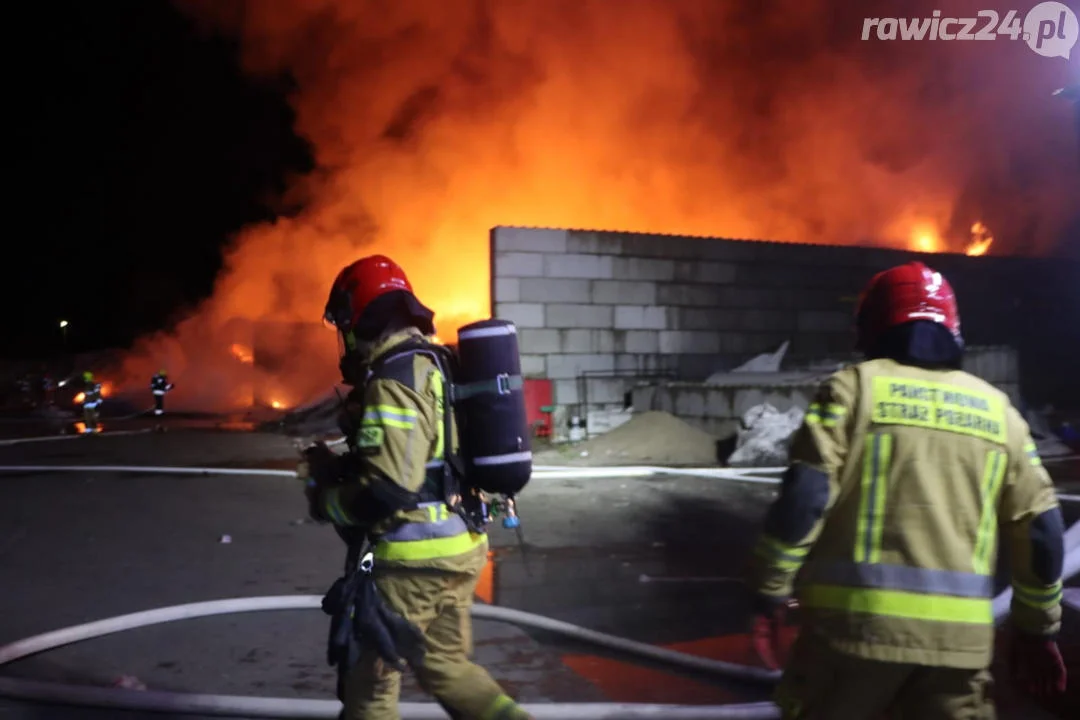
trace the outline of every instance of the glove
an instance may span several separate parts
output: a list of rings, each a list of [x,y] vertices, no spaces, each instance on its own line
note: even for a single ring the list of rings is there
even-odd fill
[[[781,628],[784,626],[789,602],[758,594],[755,598],[755,615],[751,635],[754,651],[763,664],[770,670],[779,670],[782,666]]]
[[[1029,635],[1021,632],[1014,632],[1011,640],[1009,656],[1010,673],[1015,685],[1036,699],[1047,700],[1064,693],[1067,685],[1067,670],[1057,644],[1053,638]]]

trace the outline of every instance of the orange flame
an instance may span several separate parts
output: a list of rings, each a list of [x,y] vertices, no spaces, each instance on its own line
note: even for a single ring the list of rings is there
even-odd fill
[[[973,224],[971,228],[971,241],[964,252],[970,256],[981,256],[987,254],[995,239],[985,224],[980,221]]]
[[[319,322],[329,284],[342,266],[367,253],[385,252],[403,264],[420,299],[435,310],[440,336],[452,338],[457,325],[489,315],[489,230],[496,225],[582,228],[844,244],[872,243],[939,253],[948,247],[939,229],[911,231],[910,217],[933,218],[933,228],[945,228],[962,202],[1008,214],[1010,203],[1037,202],[1041,222],[1035,242],[1045,248],[1069,219],[1073,200],[1061,191],[1075,175],[1075,156],[1047,148],[1072,142],[1066,131],[1051,142],[1049,125],[995,139],[994,132],[1029,112],[999,90],[1017,86],[1016,53],[986,49],[977,59],[912,54],[891,73],[875,72],[861,44],[831,45],[833,14],[812,0],[786,0],[783,11],[765,16],[716,0],[621,3],[614,13],[611,0],[439,3],[362,0],[177,0],[189,14],[240,39],[245,70],[253,76],[291,75],[295,132],[312,146],[316,172],[292,178],[287,205],[300,207],[295,214],[241,230],[230,247],[211,300],[171,334],[147,339],[124,370],[142,385],[157,356],[182,369],[176,395],[213,403],[236,395],[252,351],[262,354],[263,340],[238,355],[227,351],[239,338],[225,328],[235,318],[277,322]],[[328,388],[337,376],[334,348],[285,339],[270,354],[297,359]],[[932,73],[947,76],[962,75],[974,66],[992,82],[925,102],[919,89]],[[1039,192],[1011,193],[1005,160],[1030,145],[1023,157],[1040,156]],[[796,37],[796,51],[775,53],[759,68],[744,61],[762,48],[791,48]],[[986,118],[982,134],[971,133],[972,116]],[[300,388],[288,386],[289,398],[302,401]]]
[[[285,406],[281,401],[277,400],[270,400],[270,406],[275,409],[283,409]]]
[[[254,361],[254,356],[252,350],[240,344],[233,343],[230,348],[230,351],[235,358],[241,362],[247,364],[252,364]]]
[[[82,404],[85,399],[85,392],[80,392],[75,395],[73,400],[75,404]]]

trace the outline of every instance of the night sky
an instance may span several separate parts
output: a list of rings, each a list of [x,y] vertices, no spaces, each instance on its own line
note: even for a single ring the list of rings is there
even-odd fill
[[[8,140],[31,149],[17,175],[22,181],[9,217],[7,282],[3,284],[5,316],[11,318],[0,335],[0,355],[7,358],[43,357],[62,349],[59,320],[68,319],[68,350],[123,346],[139,334],[161,328],[186,307],[209,294],[229,236],[244,225],[288,211],[279,201],[287,174],[310,170],[310,148],[292,132],[288,77],[260,83],[241,75],[235,41],[205,35],[164,0],[119,0],[80,2],[41,3],[33,12],[47,32],[38,36],[36,51],[41,58],[19,120],[23,128]]]

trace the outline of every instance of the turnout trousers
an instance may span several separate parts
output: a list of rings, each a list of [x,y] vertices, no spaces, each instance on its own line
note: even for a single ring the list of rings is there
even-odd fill
[[[836,651],[822,638],[803,631],[796,641],[775,698],[781,709],[783,720],[996,720],[996,710],[990,693],[991,677],[988,669],[974,670],[945,667],[934,667],[870,660]]]
[[[426,656],[422,667],[413,669],[422,688],[433,696],[453,720],[530,720],[529,715],[509,697],[487,671],[470,660],[473,648],[470,609],[479,574],[389,569],[376,576],[376,586],[388,605],[418,627],[425,635]],[[345,681],[344,718],[348,720],[400,720],[398,705],[402,674],[390,668],[371,651],[364,649],[356,666],[351,669]]]

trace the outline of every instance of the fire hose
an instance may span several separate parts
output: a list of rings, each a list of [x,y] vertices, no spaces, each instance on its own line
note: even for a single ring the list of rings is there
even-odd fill
[[[87,687],[0,677],[0,696],[32,701],[174,713],[267,718],[337,718],[341,704],[330,701],[172,693]],[[0,666],[57,647],[131,629],[192,618],[251,611],[321,608],[321,596],[278,596],[274,597],[239,598],[173,606],[96,621],[31,637],[0,647]],[[761,683],[776,682],[779,672],[708,659],[594,631],[550,618],[507,608],[477,605],[472,608],[475,618],[499,621],[548,632],[640,658],[729,679]],[[779,711],[773,704],[765,702],[716,706],[694,706],[605,703],[547,704],[526,707],[537,720],[605,720],[649,718],[669,718],[673,720],[778,719]],[[117,466],[0,466],[0,472],[71,470],[114,472],[174,472],[214,474],[296,476],[291,471],[224,468],[164,468]],[[1080,523],[1074,524],[1065,535],[1066,558],[1063,576],[1067,581],[1080,572]],[[407,720],[443,720],[447,715],[435,704],[401,703],[401,717]],[[994,616],[999,623],[1008,614],[1012,591],[1007,589],[993,600]]]

